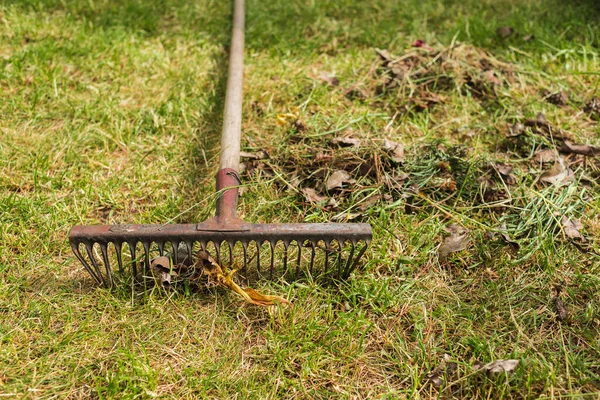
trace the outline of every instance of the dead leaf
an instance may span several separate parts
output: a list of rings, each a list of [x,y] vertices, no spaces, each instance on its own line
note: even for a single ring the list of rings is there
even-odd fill
[[[442,359],[438,367],[433,370],[426,375],[425,379],[425,383],[430,385],[436,388],[439,388],[445,380],[447,382],[451,380],[457,369],[457,363],[448,361],[451,359],[449,355],[445,354]]]
[[[508,233],[508,231],[507,227],[505,223],[503,223],[497,228],[500,232],[502,237],[506,243],[512,246],[517,250],[520,248],[520,245],[512,239]]]
[[[201,250],[197,253],[196,263],[202,268],[204,274],[208,276],[209,282],[221,285],[227,287],[240,295],[243,299],[249,303],[260,306],[270,306],[278,304],[291,304],[289,301],[279,296],[271,295],[264,295],[249,287],[243,289],[233,281],[233,276],[237,270],[223,270],[219,264],[212,258],[208,252]]]
[[[578,154],[586,156],[594,157],[600,154],[600,148],[588,145],[579,144],[575,144],[568,140],[565,140],[562,144],[559,150],[561,153],[572,154]]]
[[[567,216],[563,216],[561,220],[561,224],[566,237],[573,239],[577,239],[586,240],[584,236],[578,231],[583,228],[583,224],[578,220],[570,220]]]
[[[171,275],[175,272],[171,270],[171,262],[169,258],[165,256],[161,256],[153,259],[150,266],[150,270],[156,281],[160,286],[167,288],[171,285]]]
[[[510,359],[506,360],[498,360],[484,365],[479,368],[475,368],[490,373],[502,373],[504,372],[509,373],[513,373],[520,361],[515,359]]]
[[[330,85],[330,86],[335,87],[339,86],[339,79],[333,74],[322,71],[319,75],[318,78],[324,82],[325,82]]]
[[[531,41],[535,39],[535,36],[531,34],[529,35],[527,35],[523,37],[523,41],[527,42],[530,41]]]
[[[509,132],[506,137],[516,137],[522,135],[525,131],[525,125],[519,122],[515,123],[509,127]]]
[[[452,234],[446,237],[438,249],[438,254],[441,259],[445,259],[449,254],[463,250],[467,248],[470,242],[468,231],[461,227],[455,224],[451,224],[445,229]]]
[[[352,179],[349,173],[343,170],[335,170],[330,176],[327,181],[326,186],[328,191],[338,188],[342,188],[346,184],[352,184],[356,182],[354,179]]]
[[[398,143],[386,138],[384,140],[384,144],[383,148],[391,157],[394,162],[399,163],[404,163],[404,148],[402,144]]]
[[[553,301],[558,321],[565,321],[568,319],[569,315],[569,311],[567,306],[564,301],[563,301],[557,296],[553,298]]]
[[[297,132],[303,132],[307,130],[307,126],[302,120],[298,119],[297,119],[293,122],[292,126],[296,131]]]
[[[497,34],[503,39],[505,39],[509,37],[514,33],[514,29],[512,27],[508,26],[502,26],[497,29]]]
[[[494,85],[500,85],[501,83],[500,79],[496,76],[496,74],[494,70],[488,70],[482,73],[482,75],[485,81]]]
[[[533,157],[533,160],[540,164],[544,163],[555,162],[558,158],[559,157],[557,151],[554,149],[544,149],[536,152]]]
[[[341,146],[352,147],[360,147],[361,141],[361,140],[356,138],[350,137],[335,137],[337,138],[333,138],[332,142]]]
[[[497,163],[499,164],[494,164],[494,168],[498,173],[502,179],[506,184],[514,184],[516,181],[514,177],[511,174],[514,168],[512,165],[501,163]]]
[[[558,186],[563,186],[567,184],[573,180],[574,176],[573,171],[566,167],[563,159],[559,158],[554,164],[552,168],[542,173],[539,178],[539,181],[542,182]]]
[[[544,97],[545,100],[550,103],[555,105],[562,106],[566,106],[568,103],[568,96],[565,91],[561,91],[559,92],[551,93],[547,93]]]
[[[584,107],[584,111],[591,116],[596,118],[600,118],[600,98],[592,98]]]
[[[319,194],[315,189],[311,188],[302,188],[301,191],[306,199],[311,203],[318,203],[326,201],[329,197]]]
[[[373,195],[367,199],[362,202],[358,207],[358,209],[364,212],[365,211],[370,208],[376,204],[382,199],[382,195]]]
[[[388,50],[375,48],[375,51],[382,61],[384,61],[386,64],[392,61],[393,59],[392,55],[387,51]]]

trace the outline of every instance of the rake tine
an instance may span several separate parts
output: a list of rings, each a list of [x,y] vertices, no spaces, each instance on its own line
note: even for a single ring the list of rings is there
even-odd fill
[[[146,241],[144,243],[143,241],[144,253],[144,267],[143,274],[147,275],[149,273],[150,261],[150,243]]]
[[[162,241],[158,241],[157,244],[158,244],[159,254],[160,256],[164,256],[164,244],[166,244]]]
[[[314,262],[316,254],[316,251],[314,242],[310,241],[311,247],[311,256],[310,267],[310,271],[311,277],[313,274],[314,266]]]
[[[186,241],[187,252],[187,256],[191,263],[192,262],[193,264],[193,253],[192,255],[193,249],[193,243],[190,241]],[[201,243],[201,249],[205,251],[206,245],[205,243]]]
[[[248,244],[246,241],[242,241],[243,255],[243,261],[242,272],[245,277],[247,274],[247,248]]]
[[[100,244],[101,251],[107,275],[108,280],[111,287],[113,286],[114,282],[112,276],[108,254],[107,245],[105,244]]]
[[[217,264],[221,265],[220,251],[221,243],[217,241],[213,242],[215,249],[216,254]]]
[[[277,244],[270,241],[271,253],[270,268],[270,272],[269,279],[272,280],[274,267],[275,246]]]
[[[136,253],[136,244],[131,242],[127,242],[130,250],[132,261],[131,265],[133,278],[136,278],[138,274],[137,270]]]
[[[231,243],[230,241],[225,242],[227,243],[229,251],[229,265],[232,266],[233,266],[233,248],[235,246],[235,242],[233,247]]]
[[[351,267],[356,246],[356,243],[353,241],[351,244],[351,249],[344,270],[342,278],[346,278],[350,272],[350,267]]]
[[[262,245],[263,244],[258,241],[255,241],[256,247],[256,254],[257,264],[256,262],[257,267],[257,271],[259,276],[261,275],[260,255]]]
[[[350,270],[347,271],[347,275],[348,275],[355,269],[357,265],[359,260],[360,260],[367,249],[368,245],[368,242],[365,242],[364,246],[362,248],[354,259],[354,261]]]
[[[106,287],[106,283],[102,274],[95,258],[92,251],[92,245],[88,243],[85,244],[86,251],[95,270],[102,281],[101,283]]]
[[[288,270],[287,266],[288,260],[288,250],[289,242],[287,241],[283,241],[284,248],[283,261],[283,273],[284,275],[287,274]]]
[[[325,269],[324,271],[326,274],[329,268],[329,258],[330,246],[330,242],[325,241]]]
[[[117,257],[117,260],[119,268],[119,272],[122,273],[123,271],[122,251],[122,243],[120,242],[114,242],[113,245],[114,246]]]
[[[91,267],[84,258],[81,253],[78,247],[79,247],[77,243],[77,246],[75,243],[71,243],[71,246],[72,250],[78,259],[90,275],[95,279],[98,284],[102,284],[101,280],[92,269]]]
[[[171,243],[173,258],[173,263],[174,265],[178,265],[179,263],[179,248],[180,242],[171,241],[170,243]]]
[[[302,245],[302,241],[300,240],[298,241],[296,241],[298,249],[297,259],[295,276],[298,276],[299,274],[300,269],[301,265],[301,259]]]

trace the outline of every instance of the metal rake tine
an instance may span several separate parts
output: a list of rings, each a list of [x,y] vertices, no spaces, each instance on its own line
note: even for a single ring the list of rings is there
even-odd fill
[[[302,245],[302,241],[301,240],[297,240],[299,241],[296,241],[298,249],[297,261],[296,265],[296,269],[295,276],[298,276],[300,272],[301,262]]]
[[[284,250],[283,257],[283,272],[284,276],[288,271],[287,267],[288,259],[288,250],[289,242],[287,241],[283,241]]]
[[[220,242],[216,241],[217,242],[213,242],[213,243],[215,247],[216,256],[217,264],[221,264],[220,250],[221,244]]]
[[[349,275],[350,271],[350,267],[351,267],[356,246],[356,243],[353,241],[351,244],[351,248],[349,256],[345,266],[342,278],[346,278]]]
[[[102,243],[100,246],[103,259],[105,266],[106,271],[108,280],[111,287],[114,285],[114,281],[113,281],[108,253],[107,245]]]
[[[233,246],[232,245],[230,241],[225,242],[227,243],[229,251],[229,265],[232,266],[233,266],[233,249],[235,246],[235,242]]]
[[[148,241],[144,241],[146,242],[143,242],[144,252],[144,268],[143,272],[144,274],[148,274],[150,266],[150,244]]]
[[[117,262],[119,267],[119,272],[123,272],[122,250],[122,243],[118,242],[112,244],[114,246],[117,258]]]
[[[245,275],[247,275],[247,249],[248,243],[244,241],[242,241],[243,255],[243,260],[242,273]]]
[[[260,276],[261,274],[260,255],[262,245],[263,244],[258,241],[255,241],[256,247],[256,255],[257,263],[256,261],[258,275]]]
[[[132,261],[131,265],[133,278],[136,278],[138,274],[137,270],[136,253],[136,243],[128,242],[128,245],[130,250]]]
[[[274,243],[271,241],[270,240],[271,253],[270,268],[270,272],[269,279],[272,280],[274,267],[275,248],[276,242]]]
[[[171,244],[173,257],[173,261],[174,265],[178,265],[179,263],[179,248],[180,242],[176,242],[172,241],[170,242]]]
[[[354,259],[354,261],[351,268],[347,272],[348,275],[355,269],[357,265],[359,260],[361,259],[363,255],[366,251],[369,244],[368,242],[365,242],[364,246],[362,248]]]
[[[71,243],[71,247],[73,252],[84,267],[91,276],[95,279],[98,284],[102,284],[101,280],[92,269],[91,267],[84,258],[79,249],[79,244]]]
[[[311,276],[313,275],[314,267],[314,263],[316,255],[316,251],[314,242],[310,241],[311,247],[311,255],[310,268],[310,272]]]
[[[164,244],[166,244],[162,241],[158,241],[157,243],[159,251],[159,255],[162,256],[164,256]]]
[[[91,262],[98,275],[101,279],[103,285],[106,286],[106,283],[95,258],[93,254],[92,247],[92,245],[88,243],[85,244],[86,251]]]
[[[329,258],[330,242],[325,242],[325,269],[324,271],[326,274],[329,268]]]

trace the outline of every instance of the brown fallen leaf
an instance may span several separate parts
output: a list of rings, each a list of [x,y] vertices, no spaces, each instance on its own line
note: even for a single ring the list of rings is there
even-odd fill
[[[554,305],[557,316],[558,321],[565,321],[568,319],[569,315],[568,307],[567,306],[559,297],[555,297],[553,300]]]
[[[585,237],[581,234],[579,230],[583,228],[583,224],[578,220],[570,220],[567,216],[563,216],[561,220],[561,224],[566,237],[573,239],[580,239],[586,241]]]
[[[502,84],[500,80],[497,76],[494,70],[487,70],[482,73],[482,75],[485,81],[494,85],[495,86]]]
[[[337,87],[340,83],[338,78],[333,74],[324,71],[320,73],[318,77],[319,79],[333,87]]]
[[[584,107],[584,111],[591,116],[596,118],[600,118],[600,98],[592,98]]]
[[[326,183],[326,187],[328,191],[338,188],[342,188],[346,184],[352,184],[356,182],[354,179],[352,179],[349,173],[343,170],[336,170],[331,174]]]
[[[375,48],[375,51],[380,58],[380,59],[386,63],[388,63],[392,61],[393,59],[392,55],[390,54],[388,50]]]
[[[292,124],[292,126],[295,130],[297,132],[303,132],[307,130],[307,126],[302,120],[298,119],[296,119]]]
[[[393,161],[397,163],[404,163],[404,148],[402,144],[393,141],[389,139],[385,138],[383,148],[390,156]]]
[[[498,173],[502,179],[506,184],[512,184],[517,183],[515,179],[511,174],[514,168],[512,165],[508,164],[500,163],[498,163],[493,165],[494,168]]]
[[[329,197],[319,194],[315,189],[311,188],[302,188],[301,191],[305,198],[311,203],[318,203],[326,201]]]
[[[452,379],[457,369],[457,363],[448,361],[451,359],[449,355],[445,354],[440,363],[439,366],[425,376],[425,384],[428,384],[436,388],[440,387],[444,381],[448,382]]]
[[[467,230],[455,224],[450,224],[446,230],[452,234],[450,236],[446,237],[438,249],[438,254],[441,259],[446,259],[449,254],[463,250],[467,248],[470,242],[469,234]]]
[[[505,242],[513,247],[514,247],[517,251],[520,247],[519,243],[514,241],[509,235],[507,227],[505,223],[503,223],[498,227],[498,231],[499,229],[501,235]]]
[[[588,145],[578,144],[573,143],[569,140],[565,140],[559,149],[560,153],[573,154],[578,154],[586,156],[594,157],[600,155],[600,148]]]
[[[559,158],[555,163],[552,168],[543,172],[539,177],[539,181],[542,182],[558,186],[563,186],[567,184],[573,180],[574,176],[573,171],[566,167],[563,159]]]
[[[479,368],[476,368],[488,373],[493,374],[502,373],[504,372],[509,373],[513,373],[520,361],[515,359],[508,359],[506,360],[497,360],[484,365]]]
[[[497,28],[497,34],[503,39],[505,39],[509,37],[514,33],[514,29],[512,27],[508,26],[504,26]]]
[[[541,164],[545,163],[554,162],[558,159],[558,152],[554,149],[545,149],[537,151],[534,155],[532,159],[536,162]]]
[[[232,278],[237,270],[231,270],[225,269],[225,272],[207,252],[202,250],[197,253],[197,262],[211,282],[227,287],[241,296],[246,302],[260,306],[270,306],[278,304],[291,304],[290,302],[282,297],[274,295],[264,295],[251,288],[242,288],[234,282]]]
[[[161,256],[153,259],[150,266],[150,270],[154,278],[158,284],[162,287],[166,288],[170,287],[172,274],[175,274],[175,271],[172,271],[171,266],[171,262],[169,258],[165,256]]]
[[[360,147],[361,141],[361,140],[356,138],[350,137],[337,137],[332,139],[332,142],[341,146],[352,147]]]
[[[546,93],[544,97],[545,100],[549,103],[559,106],[566,106],[568,103],[568,96],[565,91],[558,91],[560,92],[550,93]]]

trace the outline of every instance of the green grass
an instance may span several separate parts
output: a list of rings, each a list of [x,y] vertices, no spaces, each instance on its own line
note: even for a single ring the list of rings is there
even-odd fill
[[[554,147],[549,139],[529,131],[520,138],[506,138],[507,126],[543,113],[552,125],[571,132],[576,142],[599,144],[598,122],[581,110],[590,99],[599,95],[600,10],[594,1],[522,0],[482,1],[248,1],[243,144],[246,150],[266,149],[271,167],[290,182],[295,172],[300,182],[296,190],[259,168],[243,175],[247,185],[239,213],[249,221],[274,222],[326,221],[358,212],[357,220],[372,223],[375,234],[364,265],[348,282],[333,287],[307,282],[260,283],[261,288],[288,297],[295,306],[269,310],[250,307],[224,290],[131,293],[126,286],[109,291],[97,287],[71,254],[66,238],[71,225],[86,223],[151,223],[200,221],[209,216],[216,170],[230,26],[230,5],[214,1],[22,1],[8,0],[0,9],[0,396],[20,398],[388,398],[596,398],[600,390],[600,288],[596,237],[600,231],[599,161],[572,158],[575,180],[563,188],[545,187],[535,183],[543,168],[529,159],[536,149]],[[421,111],[407,103],[408,86],[377,92],[384,78],[374,48],[387,49],[395,55],[408,54],[417,38],[439,51],[459,42],[466,53],[456,53],[457,71],[428,70],[439,80],[427,89],[445,100]],[[474,73],[466,55],[478,48],[512,69],[492,95],[479,99],[457,73]],[[306,202],[298,187],[321,187],[332,168],[348,168],[359,181],[335,210]],[[458,223],[470,230],[470,247],[440,260],[436,252],[448,223]],[[580,252],[563,236],[561,216],[582,220],[590,252]],[[360,166],[379,157],[381,174],[407,173],[405,185],[391,190],[371,175],[361,175]],[[485,375],[473,366],[500,359],[520,359],[515,374]],[[381,147],[384,136],[405,144],[406,162],[400,166],[390,163]],[[500,209],[484,199],[480,177],[486,176],[510,198]],[[446,355],[457,367],[437,389],[426,381]],[[557,321],[552,301],[555,285],[563,286],[562,298],[571,310],[568,321]],[[504,187],[489,165],[500,161],[513,165],[515,183]],[[364,143],[360,148],[339,149],[330,142],[334,136],[350,132]],[[308,127],[303,133],[277,123],[277,114],[294,113]],[[569,103],[562,107],[545,102],[543,92],[568,91]],[[372,194],[390,194],[391,200],[360,209],[360,202]],[[497,230],[502,222],[520,246],[518,251],[503,242]],[[335,73],[341,83],[332,88],[317,79],[322,71]],[[365,99],[348,99],[344,91],[356,84],[367,93]],[[516,33],[503,40],[495,30],[508,24]],[[314,161],[319,153],[332,157],[328,164]],[[444,189],[442,181],[455,181],[457,189]]]

